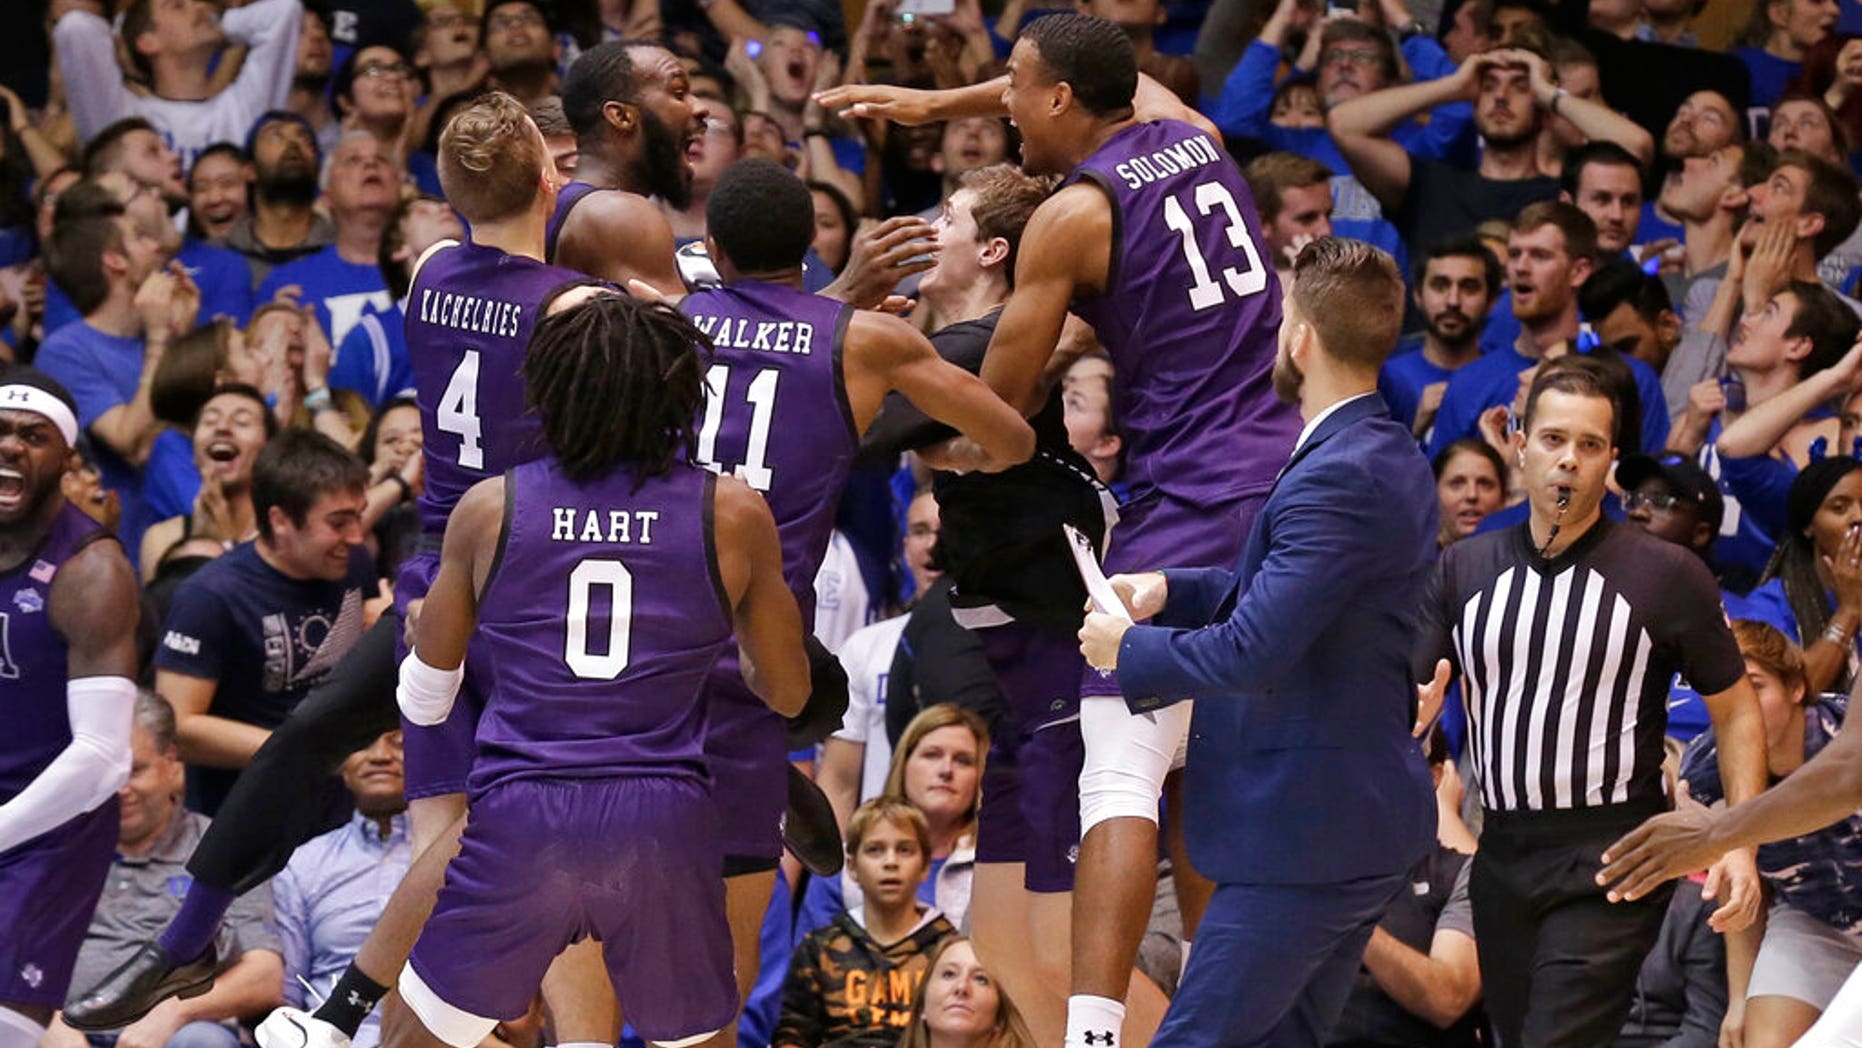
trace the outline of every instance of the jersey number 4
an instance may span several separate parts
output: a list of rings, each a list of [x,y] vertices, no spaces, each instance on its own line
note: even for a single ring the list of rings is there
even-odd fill
[[[482,427],[476,403],[479,366],[479,353],[475,350],[467,350],[450,378],[437,406],[435,422],[439,430],[459,436],[458,466],[481,471],[484,467],[482,443]]]
[[[767,464],[768,446],[778,385],[781,374],[777,369],[764,369],[757,372],[744,392],[744,398],[753,408],[744,460],[731,471],[758,492],[770,491],[773,475]],[[707,393],[704,414],[698,438],[696,456],[699,463],[715,473],[723,473],[726,468],[717,458],[716,445],[724,414],[726,397],[730,384],[731,368],[724,364],[714,364],[706,374]]]
[[[1183,252],[1193,278],[1189,293],[1191,309],[1199,311],[1221,304],[1225,298],[1223,283],[1239,299],[1264,291],[1268,276],[1255,245],[1249,236],[1240,210],[1230,190],[1221,182],[1209,181],[1198,185],[1190,192],[1194,207],[1201,216],[1208,217],[1219,207],[1226,217],[1226,236],[1230,248],[1240,250],[1244,256],[1245,267],[1239,270],[1231,266],[1221,267],[1222,284],[1212,278],[1210,261],[1205,259],[1196,240],[1196,227],[1183,202],[1174,195],[1165,197],[1163,209],[1166,225],[1181,236]]]

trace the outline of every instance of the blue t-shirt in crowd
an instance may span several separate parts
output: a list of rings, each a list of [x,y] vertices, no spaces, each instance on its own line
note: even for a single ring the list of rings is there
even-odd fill
[[[1393,418],[1413,429],[1423,391],[1428,386],[1448,379],[1453,372],[1430,361],[1422,351],[1425,336],[1419,333],[1402,339],[1380,371],[1378,388]]]
[[[47,279],[46,284],[46,297],[42,325],[43,334],[47,337],[67,326],[82,319],[82,315],[75,306],[70,298],[54,280]]]
[[[34,360],[35,366],[64,385],[77,403],[80,429],[88,430],[107,411],[134,400],[142,371],[145,346],[141,338],[110,335],[79,319],[45,338]],[[137,559],[141,534],[147,523],[141,504],[141,471],[99,439],[94,444],[103,485],[118,494],[123,509],[119,534],[133,564]]]
[[[376,591],[372,559],[363,546],[352,550],[347,576],[339,581],[291,579],[267,563],[249,541],[204,566],[177,589],[165,621],[154,660],[155,668],[217,683],[209,714],[274,730],[359,639],[364,627],[363,600]],[[217,809],[239,773],[236,769],[192,768],[188,777],[189,807],[210,814]]]
[[[378,266],[344,261],[338,253],[336,245],[331,244],[313,254],[275,267],[258,289],[257,302],[269,302],[280,288],[296,284],[302,288],[301,302],[315,305],[319,319],[333,347],[340,346],[350,331],[359,321],[366,306],[373,304],[378,311],[387,309],[394,304]]]
[[[245,258],[232,250],[189,237],[176,256],[200,290],[201,298],[198,319],[202,324],[222,315],[243,329],[253,309],[253,293],[250,268]]]
[[[367,304],[361,317],[339,346],[328,379],[331,388],[354,390],[375,407],[399,394],[413,391],[414,379],[405,339],[405,318],[400,304],[395,303],[382,310]]]
[[[1524,356],[1513,346],[1507,346],[1483,356],[1455,373],[1449,381],[1426,452],[1431,459],[1449,444],[1462,437],[1478,435],[1478,421],[1480,414],[1493,406],[1512,404],[1519,390],[1519,374],[1538,363]],[[1670,426],[1666,402],[1662,394],[1659,376],[1645,363],[1633,357],[1621,356],[1635,377],[1641,409],[1641,451],[1659,452],[1666,444]]]
[[[1783,97],[1789,83],[1799,72],[1801,63],[1775,57],[1760,47],[1739,47],[1729,52],[1747,65],[1751,88],[1747,113],[1749,138],[1762,141],[1768,134],[1769,112],[1773,105]]]
[[[1798,472],[1795,466],[1767,455],[1749,458],[1723,459],[1715,446],[1723,431],[1722,420],[1716,416],[1710,424],[1706,440],[1698,456],[1699,465],[1717,481],[1724,503],[1722,522],[1713,550],[1714,561],[1728,572],[1726,583],[1736,589],[1746,589],[1756,582],[1770,561],[1783,525],[1783,515],[1790,487]]]
[[[194,449],[189,435],[175,428],[168,428],[157,436],[144,469],[143,488],[143,506],[149,524],[191,513],[201,485],[201,480],[194,457]]]
[[[1495,299],[1484,324],[1480,339],[1480,347],[1483,354],[1490,354],[1516,345],[1522,333],[1522,327],[1514,311],[1510,288],[1504,288]]]

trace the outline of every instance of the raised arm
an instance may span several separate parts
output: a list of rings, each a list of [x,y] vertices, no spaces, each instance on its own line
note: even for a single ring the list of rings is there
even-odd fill
[[[1377,197],[1387,213],[1399,208],[1405,196],[1412,176],[1409,153],[1389,136],[1401,121],[1442,104],[1470,98],[1483,56],[1472,56],[1451,76],[1368,92],[1331,108],[1327,114],[1327,127],[1354,175]]]
[[[740,479],[721,475],[716,482],[714,509],[717,564],[726,595],[730,601],[747,681],[771,709],[787,718],[803,711],[812,687],[809,663],[804,647],[802,619],[794,597],[784,580],[782,554],[773,517],[764,499]]]
[[[108,22],[90,11],[72,7],[59,18],[53,30],[53,43],[74,128],[80,141],[87,141],[112,122],[132,114],[136,99],[126,85],[121,67],[117,64],[114,35]]]
[[[1009,81],[1006,75],[977,84],[944,90],[927,90],[884,85],[848,84],[815,94],[816,102],[844,118],[877,118],[912,126],[976,116],[1007,116],[1002,97]],[[1134,101],[1134,117],[1140,120],[1173,119],[1193,123],[1219,138],[1220,133],[1213,123],[1177,98],[1173,92],[1141,72]]]
[[[1746,458],[1767,455],[1790,430],[1812,410],[1851,391],[1862,374],[1862,342],[1858,342],[1834,365],[1816,373],[1748,410],[1725,426],[1715,447],[1722,457]]]
[[[135,634],[140,611],[135,576],[117,542],[98,539],[63,565],[54,580],[46,614],[68,646],[66,704],[72,739],[25,788],[0,807],[0,853],[17,846],[109,800],[128,778],[131,765],[130,742],[136,694],[134,679],[137,666]]]
[[[1645,169],[1654,160],[1655,144],[1649,132],[1606,105],[1576,97],[1552,82],[1550,66],[1538,55],[1528,50],[1498,52],[1527,65],[1533,97],[1539,107],[1566,119],[1591,141],[1609,141],[1621,146],[1635,156]]]
[[[295,56],[303,9],[300,0],[259,0],[246,6],[226,11],[220,22],[228,39],[249,48],[237,78],[228,89],[244,102],[254,117],[267,110],[284,106],[288,99],[296,67]]]

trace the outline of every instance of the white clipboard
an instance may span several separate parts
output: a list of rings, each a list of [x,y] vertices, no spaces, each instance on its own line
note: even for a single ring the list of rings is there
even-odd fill
[[[1096,611],[1123,619],[1128,622],[1133,621],[1127,609],[1103,572],[1094,549],[1088,537],[1072,525],[1063,523],[1062,528],[1068,540],[1070,551]]]

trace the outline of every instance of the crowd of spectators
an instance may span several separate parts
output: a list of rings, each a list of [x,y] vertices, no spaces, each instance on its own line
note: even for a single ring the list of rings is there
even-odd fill
[[[684,152],[695,174],[690,201],[659,201],[689,274],[712,186],[739,158],[773,159],[806,179],[815,205],[810,288],[886,255],[913,322],[928,331],[984,317],[1009,297],[1017,224],[980,207],[993,166],[1017,160],[1016,129],[992,116],[911,127],[824,110],[815,93],[846,82],[956,88],[998,76],[1018,27],[1058,6],[1044,0],[419,0],[26,0],[8,13],[30,59],[0,72],[0,358],[47,372],[74,395],[84,436],[65,494],[119,536],[144,582],[143,683],[116,863],[79,963],[78,985],[163,924],[187,887],[182,865],[240,768],[384,608],[422,487],[421,436],[402,324],[411,266],[430,246],[465,232],[438,185],[435,144],[459,102],[496,87],[529,106],[564,180],[574,176],[578,141],[555,90],[578,55],[606,39],[659,40],[679,58],[702,128]],[[1616,387],[1618,461],[1605,512],[1691,551],[1713,569],[1762,704],[1773,777],[1790,774],[1840,730],[1862,647],[1862,5],[1832,0],[1077,0],[1128,32],[1145,73],[1213,120],[1250,183],[1265,251],[1284,275],[1305,243],[1328,234],[1371,241],[1397,258],[1409,283],[1410,315],[1378,388],[1434,464],[1443,546],[1526,518],[1513,441],[1534,376],[1567,353],[1593,358]],[[846,872],[824,879],[786,862],[764,928],[764,968],[741,1028],[745,1046],[1033,1044],[1024,1022],[964,937],[989,740],[1013,729],[985,662],[952,621],[934,559],[939,514],[923,466],[876,434],[847,488],[820,592],[820,636],[846,663],[853,701],[841,732],[795,760],[817,776],[846,835]],[[1761,929],[1721,941],[1696,884],[1683,885],[1643,971],[1623,1045],[1788,1045],[1812,1023],[1862,955],[1862,855],[1854,822],[1760,851],[1771,894]],[[114,1036],[129,1048],[230,1046],[270,1006],[316,1000],[352,955],[409,862],[398,735],[353,755],[321,799],[327,831],[226,919],[219,954],[229,966],[208,996],[173,1002]],[[1440,841],[1373,937],[1335,1044],[1370,1046],[1487,1044],[1466,878],[1482,820],[1463,751],[1465,720],[1452,705],[1428,745],[1441,803]],[[1113,493],[1120,493],[1119,375],[1090,352],[1064,376],[1067,436]],[[1714,742],[1699,696],[1677,675],[1667,716],[1680,776],[1698,798],[1718,797]],[[1175,902],[1166,876],[1141,968],[1167,990],[1180,963]],[[542,1015],[499,1027],[498,1044],[542,1044]],[[47,1048],[86,1036],[54,1023]]]

